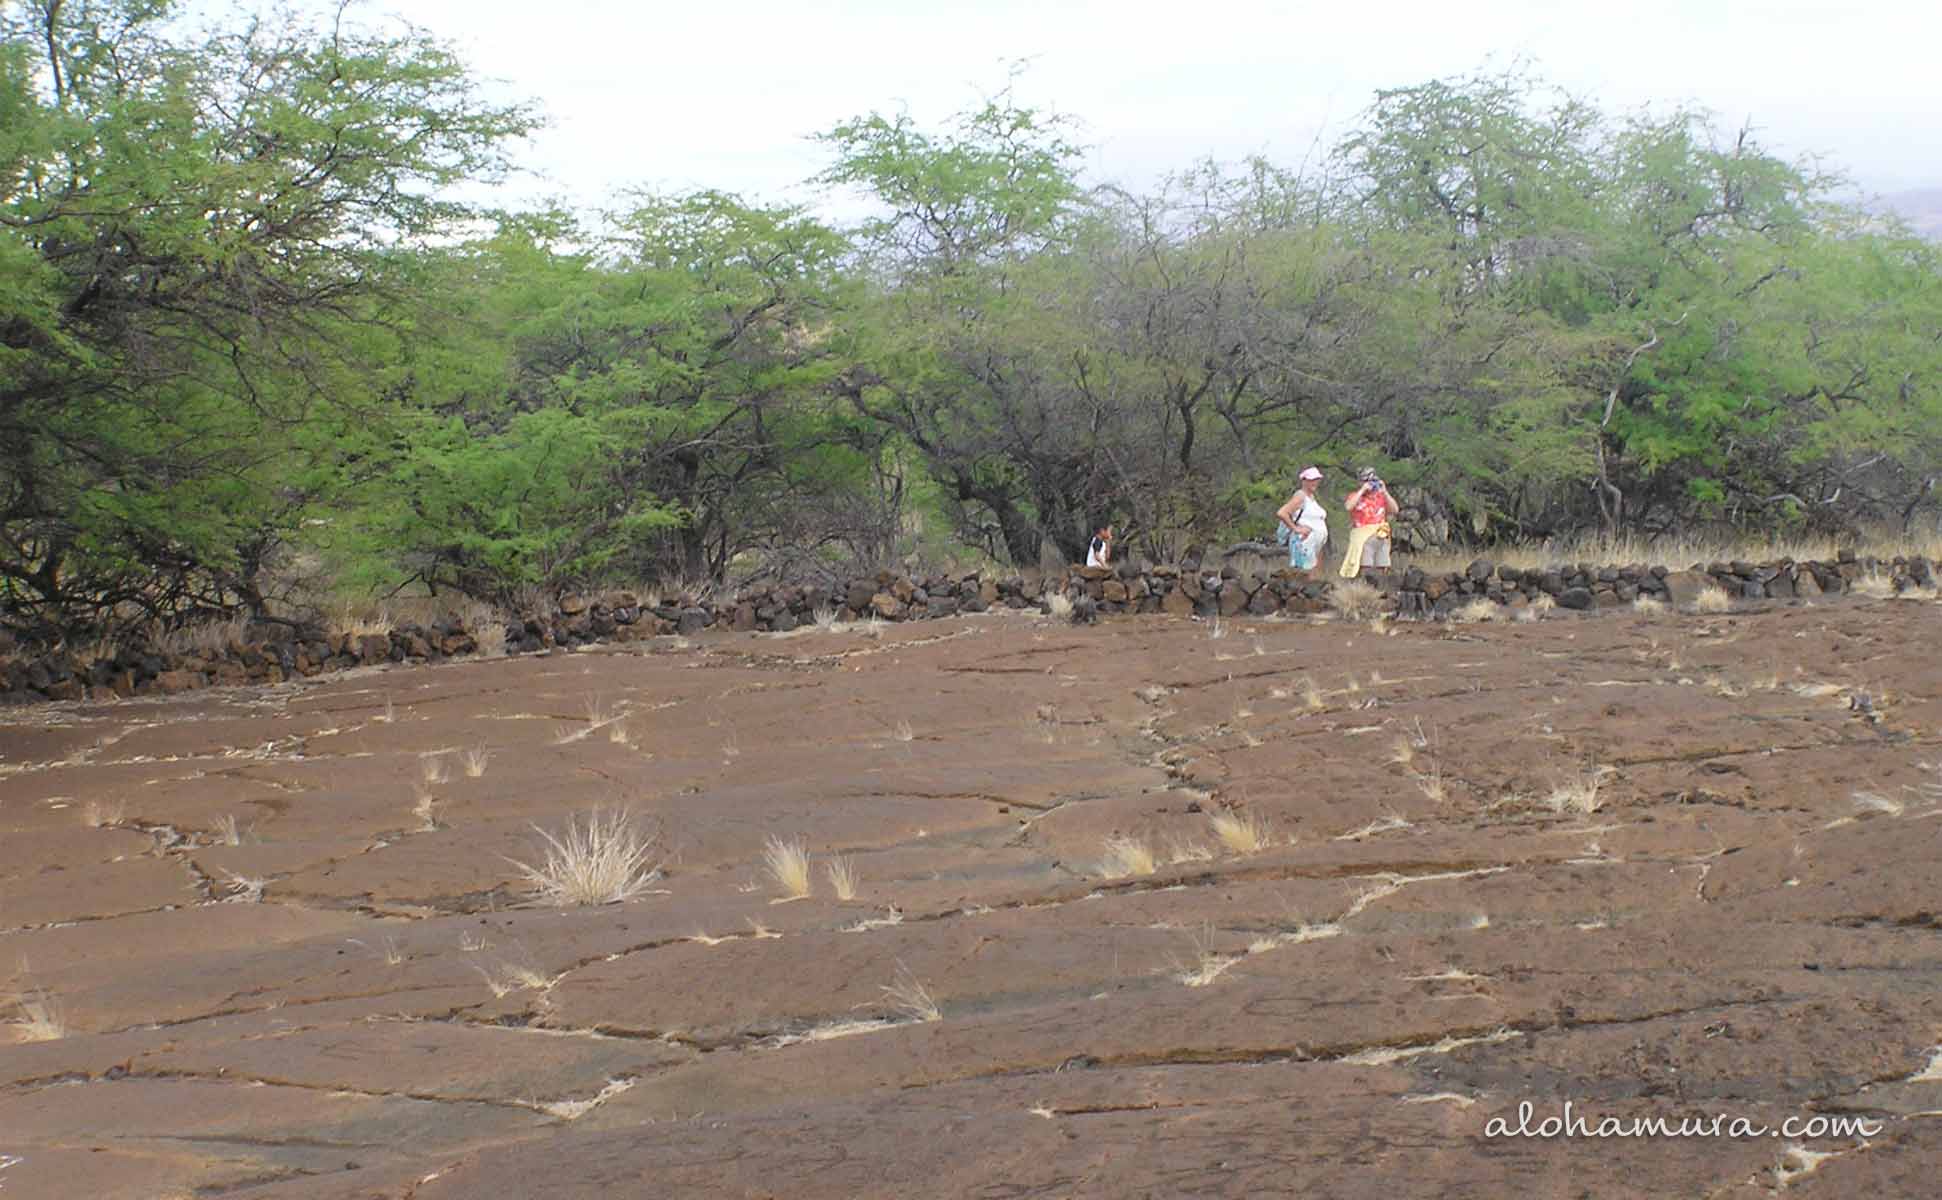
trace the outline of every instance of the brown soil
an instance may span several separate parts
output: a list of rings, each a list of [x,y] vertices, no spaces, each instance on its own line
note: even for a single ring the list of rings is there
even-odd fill
[[[7,713],[0,740],[0,971],[12,977],[0,1047],[0,1191],[14,1197],[549,1197],[1709,1196],[1929,1195],[1942,1162],[1942,670],[1935,603],[1845,601],[1705,617],[1618,615],[1478,626],[1226,621],[1132,618],[1080,629],[1016,613],[847,633],[739,634],[526,659],[378,670],[303,684]],[[517,870],[571,814],[621,804],[663,835],[666,877],[626,904],[562,909],[534,904]],[[1560,1116],[1566,1100],[1586,1119],[1867,1117],[1880,1127],[1866,1137],[1487,1137],[1492,1118]],[[760,864],[769,837],[801,838],[814,860],[814,896],[782,904]],[[1211,814],[1254,817],[1272,843],[1250,854],[1221,845]],[[1153,873],[1107,877],[1112,839],[1149,847]],[[837,853],[855,865],[857,899],[836,900],[823,867]],[[919,1020],[913,982],[942,1016]]]

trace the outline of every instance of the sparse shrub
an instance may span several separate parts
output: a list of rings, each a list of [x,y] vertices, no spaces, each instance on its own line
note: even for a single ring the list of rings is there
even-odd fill
[[[584,827],[577,818],[569,818],[565,831],[558,836],[534,825],[544,844],[544,856],[538,867],[510,859],[544,902],[557,905],[595,905],[622,902],[638,896],[660,878],[659,863],[651,861],[659,843],[658,835],[643,834],[625,809],[603,812],[597,809],[588,814]]]

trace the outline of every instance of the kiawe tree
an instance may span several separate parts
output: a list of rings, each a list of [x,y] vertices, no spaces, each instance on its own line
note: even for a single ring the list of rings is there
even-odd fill
[[[821,136],[837,161],[818,178],[825,184],[862,189],[882,210],[861,226],[869,291],[859,319],[858,365],[837,384],[859,414],[895,431],[922,459],[960,533],[1023,564],[1035,564],[1048,537],[1068,558],[1083,548],[1089,511],[1099,506],[1098,418],[1109,414],[1072,393],[1042,349],[1060,322],[1061,288],[1044,286],[1051,268],[1069,248],[1081,207],[1075,171],[1079,151],[1064,119],[1019,105],[1007,92],[958,117],[944,133],[925,133],[906,115],[871,114],[839,125]]]
[[[265,608],[264,568],[313,504],[337,491],[383,448],[394,407],[375,365],[397,357],[385,305],[409,279],[393,269],[402,248],[454,230],[470,213],[445,195],[448,185],[504,170],[503,145],[534,125],[527,109],[482,101],[463,63],[422,32],[311,27],[284,12],[199,39],[187,34],[168,0],[14,0],[0,15],[0,417],[0,598],[9,623],[44,634],[124,614],[167,615],[193,606]]]
[[[886,435],[837,401],[828,385],[848,360],[842,237],[797,210],[750,205],[730,195],[708,192],[678,196],[636,195],[591,230],[562,217],[508,222],[495,236],[426,256],[444,311],[419,315],[425,343],[407,348],[413,431],[391,472],[391,485],[368,498],[360,524],[369,531],[350,556],[393,587],[411,581],[504,601],[526,587],[557,589],[605,582],[720,581],[738,556],[755,549],[772,571],[807,574],[827,552],[851,561],[882,556],[886,518],[867,501]]]

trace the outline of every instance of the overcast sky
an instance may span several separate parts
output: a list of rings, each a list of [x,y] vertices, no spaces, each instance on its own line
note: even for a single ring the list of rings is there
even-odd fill
[[[1140,0],[991,0],[951,3],[916,0],[552,0],[362,0],[358,12],[399,14],[455,42],[480,72],[514,95],[537,99],[553,120],[523,158],[544,180],[517,183],[516,196],[557,195],[576,205],[601,205],[618,186],[717,187],[760,200],[816,201],[800,182],[827,163],[808,135],[866,111],[904,109],[932,124],[1002,86],[1007,60],[1030,59],[1019,98],[1081,118],[1092,177],[1139,185],[1206,155],[1228,160],[1258,152],[1289,166],[1348,129],[1375,91],[1527,59],[1543,77],[1613,110],[1698,103],[1730,128],[1750,119],[1774,149],[1825,154],[1871,193],[1942,184],[1942,4],[1932,0],[1628,0],[1624,3],[1532,0],[1145,3]]]

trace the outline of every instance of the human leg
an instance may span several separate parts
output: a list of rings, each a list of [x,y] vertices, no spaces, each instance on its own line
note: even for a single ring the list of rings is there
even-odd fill
[[[1341,577],[1351,579],[1356,577],[1363,566],[1367,565],[1367,548],[1377,528],[1372,525],[1353,527],[1339,573]]]

